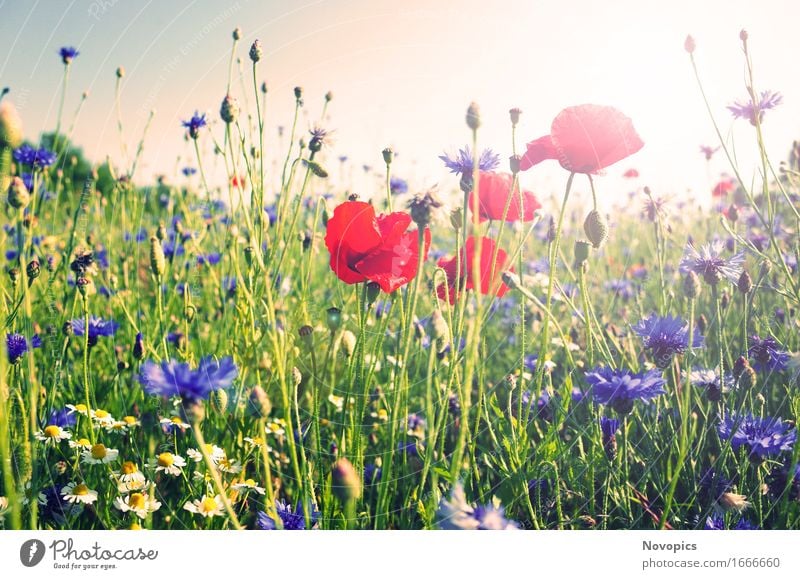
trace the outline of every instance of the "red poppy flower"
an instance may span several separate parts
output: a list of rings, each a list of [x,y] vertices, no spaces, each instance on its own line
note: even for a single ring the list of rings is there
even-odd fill
[[[631,119],[613,107],[587,104],[567,108],[561,111],[553,121],[550,134],[528,143],[526,154],[522,157],[520,167],[525,170],[547,159],[556,159],[568,171],[578,173],[595,173],[639,151],[645,145],[634,129]]]
[[[640,176],[639,171],[634,168],[632,168],[627,170],[623,173],[623,177],[628,178],[637,178]]]
[[[736,186],[734,181],[728,178],[724,178],[715,185],[712,191],[713,197],[725,197],[734,191]]]
[[[466,254],[462,253],[462,271],[466,265],[466,272],[462,274],[460,282],[457,288],[456,279],[458,266],[456,257],[442,258],[436,264],[445,271],[447,279],[447,288],[442,284],[438,285],[437,292],[440,299],[445,300],[448,293],[451,304],[455,303],[459,289],[469,290],[474,289],[473,265],[475,252],[475,237],[469,237],[466,242]],[[481,241],[480,270],[480,293],[486,295],[494,291],[496,296],[501,297],[510,289],[501,280],[502,273],[507,269],[506,265],[509,260],[508,256],[504,250],[500,249],[497,254],[497,261],[494,267],[494,277],[490,280],[493,260],[496,244],[491,238],[483,237]]]
[[[325,241],[330,254],[330,268],[344,282],[350,284],[368,281],[377,283],[384,292],[390,293],[409,282],[417,274],[418,250],[418,231],[406,231],[412,220],[406,212],[396,212],[376,217],[374,209],[368,202],[348,201],[337,207],[327,225]],[[430,232],[426,227],[424,235],[424,257],[427,257],[431,239]]]
[[[240,188],[245,186],[245,177],[235,175],[231,177],[231,186],[234,187]]]
[[[481,222],[489,219],[502,220],[504,211],[510,193],[512,197],[506,217],[506,222],[513,222],[521,220],[525,222],[533,220],[535,211],[542,207],[531,191],[522,190],[523,202],[520,209],[520,189],[518,183],[512,194],[513,176],[505,173],[481,172],[479,178],[478,196],[479,200],[479,215]],[[474,191],[469,194],[468,206],[472,211],[474,207]]]

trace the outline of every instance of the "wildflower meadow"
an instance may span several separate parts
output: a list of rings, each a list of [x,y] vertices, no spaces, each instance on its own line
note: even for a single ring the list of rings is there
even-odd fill
[[[59,62],[61,76],[49,79],[57,112],[55,124],[35,135],[11,85],[0,96],[0,189],[2,193],[0,304],[6,349],[0,357],[0,527],[4,529],[307,530],[800,529],[800,448],[798,437],[800,357],[800,145],[788,143],[781,157],[767,154],[764,137],[785,96],[762,85],[747,31],[737,39],[744,79],[725,109],[710,105],[698,56],[709,47],[690,36],[671,45],[695,83],[694,103],[707,115],[709,142],[693,144],[697,161],[714,163],[714,186],[690,196],[675,196],[639,175],[637,159],[658,136],[641,134],[635,117],[611,103],[566,102],[548,125],[522,124],[526,110],[485,110],[468,95],[449,111],[462,131],[443,140],[436,165],[448,175],[436,187],[395,170],[405,151],[377,148],[368,167],[336,150],[338,95],[268,87],[265,62],[270,39],[250,40],[243,29],[207,33],[228,38],[227,75],[214,102],[191,102],[169,137],[184,150],[172,176],[142,177],[152,115],[135,136],[119,107],[129,75],[124,66],[102,79],[113,98],[102,104],[119,136],[120,148],[90,161],[74,138],[74,128],[87,121],[91,99],[70,81],[89,58],[87,48],[47,44],[41,58]],[[545,169],[557,171],[550,190],[528,188],[523,181]],[[758,177],[740,172],[737,152],[757,150]],[[273,101],[291,102],[293,115],[275,119]],[[486,124],[503,127],[504,141],[484,138]],[[724,128],[732,123],[746,131],[734,145]],[[368,176],[356,188],[348,171]]]

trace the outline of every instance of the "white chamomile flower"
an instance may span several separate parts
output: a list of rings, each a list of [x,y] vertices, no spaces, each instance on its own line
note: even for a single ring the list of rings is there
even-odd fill
[[[143,519],[147,517],[148,513],[154,512],[160,508],[161,503],[145,494],[139,492],[135,492],[123,497],[117,497],[114,501],[114,506],[122,512],[126,512],[130,511],[136,514],[139,518]]]
[[[102,409],[91,409],[91,416],[94,422],[102,426],[106,426],[115,422],[115,420],[112,415],[108,412]]]
[[[145,481],[145,477],[136,464],[130,461],[124,461],[117,476],[117,480],[124,483],[142,483]]]
[[[221,448],[212,444],[205,444],[205,449],[214,464],[225,458],[225,451]],[[196,449],[188,449],[187,454],[193,461],[198,462],[203,461],[203,455],[201,451]]]
[[[242,468],[235,459],[231,459],[224,457],[216,463],[218,469],[222,472],[234,474],[241,472]]]
[[[79,451],[86,450],[90,449],[92,445],[90,440],[86,438],[81,438],[79,439],[74,439],[69,441],[70,448],[75,449]]]
[[[265,442],[263,438],[257,436],[257,437],[250,438],[252,437],[245,437],[244,440],[247,443],[252,446],[257,447],[264,445]]]
[[[151,466],[154,466],[156,472],[163,472],[175,476],[180,476],[182,472],[182,468],[186,465],[186,460],[179,455],[174,454],[167,452],[165,452],[158,455],[155,460],[151,462]]]
[[[65,500],[71,503],[93,504],[97,499],[99,494],[94,490],[91,489],[84,483],[77,484],[71,481],[60,491]]]
[[[188,511],[208,518],[222,514],[223,504],[219,495],[213,496],[215,497],[206,496],[201,499],[196,499],[192,501],[185,503],[183,508]]]
[[[178,429],[182,432],[192,427],[191,425],[183,421],[180,416],[173,416],[169,418],[162,418],[159,422],[163,430],[164,430],[168,433],[171,433]]]
[[[125,422],[121,420],[114,420],[114,421],[101,424],[102,427],[109,433],[127,433],[129,429],[129,425]]]
[[[343,410],[344,402],[344,397],[333,395],[335,394],[330,394],[327,399],[327,400],[333,404],[337,411],[337,412],[341,412]]]
[[[256,492],[261,495],[265,495],[265,488],[258,486],[254,479],[247,479],[243,481],[232,485],[232,488],[243,491],[247,490],[251,490]]]
[[[36,433],[37,440],[43,441],[47,445],[56,446],[63,440],[67,440],[71,438],[71,433],[57,425],[48,425],[43,430]]]
[[[110,449],[101,443],[96,443],[89,450],[85,450],[81,454],[83,464],[105,464],[113,461],[117,459],[119,451],[115,449]]]
[[[285,434],[284,421],[280,419],[276,420],[272,420],[266,424],[265,430],[268,435],[282,436]]]
[[[71,404],[67,404],[66,407],[70,410],[70,414],[74,413],[78,413],[84,416],[88,416],[88,410],[86,405],[82,404],[77,404],[73,405]]]

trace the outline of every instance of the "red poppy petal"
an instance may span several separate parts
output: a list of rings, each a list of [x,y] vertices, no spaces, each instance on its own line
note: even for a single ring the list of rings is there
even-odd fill
[[[384,293],[391,293],[413,279],[417,273],[419,254],[418,231],[412,231],[404,234],[394,243],[385,243],[376,250],[357,263],[357,270],[364,274],[370,281],[378,283]],[[426,257],[430,244],[430,230],[426,228],[424,234],[423,261]]]
[[[356,201],[349,201],[340,205],[334,210],[334,214],[328,222],[325,241],[331,257],[330,262],[330,267],[339,278],[346,283],[357,283],[365,280],[365,276],[357,271],[356,264],[366,255],[381,244],[381,238],[375,218],[374,210],[370,204]]]
[[[410,215],[404,212],[395,212],[385,215],[381,215],[377,217],[377,225],[382,239],[382,243],[387,244],[397,243],[411,223],[411,219]]]
[[[551,138],[561,165],[569,171],[581,173],[594,173],[639,151],[645,145],[635,130],[631,119],[613,107],[588,104],[565,108],[554,120],[551,129]]]
[[[545,160],[552,159],[558,159],[558,154],[549,134],[527,143],[527,151],[522,157],[520,163],[520,169],[524,171]]]

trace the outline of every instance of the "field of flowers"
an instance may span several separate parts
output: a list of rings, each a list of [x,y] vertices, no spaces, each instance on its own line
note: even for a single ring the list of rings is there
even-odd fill
[[[800,529],[800,447],[797,443],[800,281],[800,145],[779,163],[764,153],[762,131],[782,95],[755,88],[745,31],[741,34],[749,97],[709,116],[731,114],[752,126],[750,147],[761,148],[761,178],[754,183],[741,177],[726,139],[697,153],[730,162],[728,173],[709,193],[714,203],[675,199],[644,186],[636,170],[624,167],[644,145],[630,117],[607,105],[567,106],[539,136],[518,134],[520,109],[508,111],[508,144],[481,141],[482,112],[475,103],[466,108],[463,150],[441,156],[453,179],[439,190],[419,191],[392,173],[393,150],[383,150],[382,185],[375,191],[349,191],[333,169],[350,161],[329,153],[331,95],[306,95],[299,86],[277,170],[263,160],[280,145],[266,129],[269,94],[260,74],[261,44],[242,48],[238,28],[233,34],[231,74],[216,115],[189,112],[174,134],[197,154],[180,181],[143,185],[135,176],[147,136],[118,164],[89,165],[70,139],[75,117],[63,107],[71,68],[82,65],[78,50],[60,48],[64,74],[58,123],[49,134],[28,135],[8,89],[0,99],[0,188],[4,192],[0,297],[6,348],[0,366],[0,528],[21,529]],[[533,193],[519,186],[519,174],[558,162],[563,169],[563,191]],[[623,171],[631,192],[610,213],[597,208],[605,171]],[[201,151],[211,147],[226,169],[227,181],[217,188],[206,178]],[[703,107],[702,76],[695,67],[693,39],[686,38],[687,67],[698,73],[698,106]],[[308,133],[297,120],[304,107],[323,122]],[[238,80],[232,63],[239,54],[250,67]],[[492,151],[510,147],[515,155],[505,160]]]

